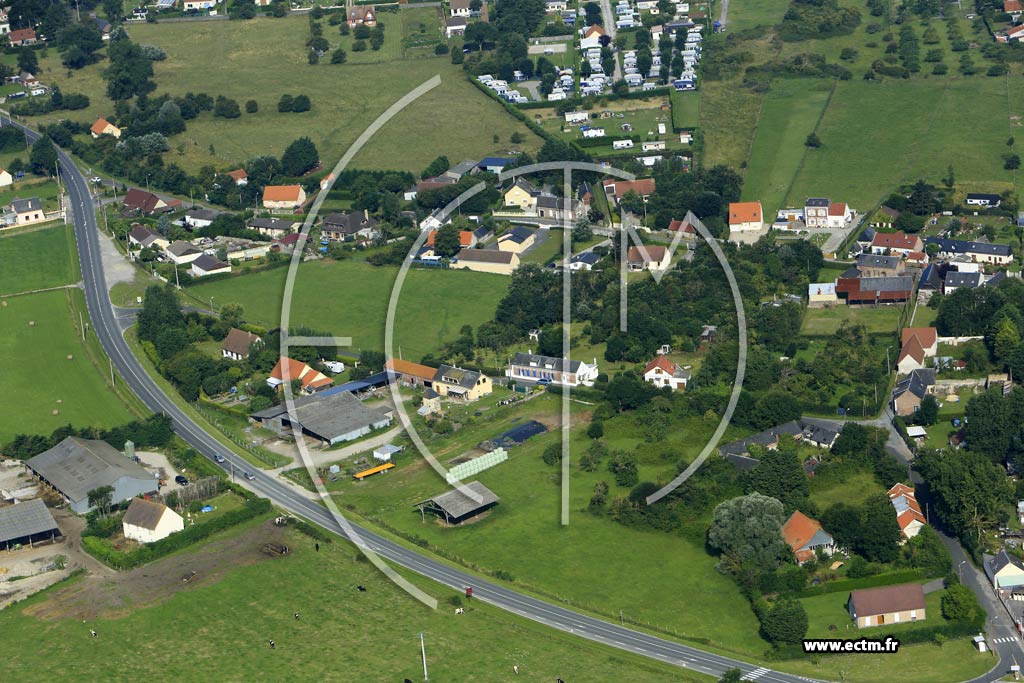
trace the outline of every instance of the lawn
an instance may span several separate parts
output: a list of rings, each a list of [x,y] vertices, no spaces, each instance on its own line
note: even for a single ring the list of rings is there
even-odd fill
[[[41,200],[44,211],[57,211],[60,207],[59,200],[60,190],[56,181],[28,176],[23,180],[19,181],[0,192],[0,206],[7,206],[15,199],[25,199],[37,197]]]
[[[561,230],[546,230],[547,235],[546,239],[523,256],[523,262],[545,264],[552,258],[560,254],[563,238],[563,234]]]
[[[671,97],[673,122],[674,128],[686,128],[691,129],[695,128],[699,125],[701,104],[699,92],[684,92],[672,90]]]
[[[359,261],[325,261],[302,264],[297,277],[291,312],[291,326],[308,326],[340,336],[351,336],[356,349],[383,350],[385,317],[393,283],[398,271],[396,267],[374,267]],[[417,360],[457,337],[462,326],[468,324],[475,327],[491,318],[509,282],[508,277],[467,271],[410,270],[396,312],[395,339],[396,355],[400,346],[404,358]],[[283,290],[288,268],[276,269],[188,288],[185,292],[197,302],[208,303],[212,295],[218,307],[230,302],[243,304],[247,320],[272,328],[280,325]]]
[[[4,391],[0,393],[0,411],[6,418],[0,422],[0,443],[6,442],[17,433],[49,434],[57,428],[70,423],[77,427],[110,427],[129,421],[134,417],[108,386],[109,371],[106,366],[100,369],[92,364],[78,326],[79,318],[71,303],[84,310],[83,295],[77,291],[53,291],[5,299],[0,309],[0,329],[5,331],[0,337],[0,376],[4,377]]]
[[[885,488],[880,485],[871,472],[858,472],[840,481],[836,481],[826,476],[812,478],[810,482],[811,490],[811,498],[819,510],[823,511],[836,504],[841,503],[853,505],[859,504],[872,495],[885,492]]]
[[[729,6],[727,26],[729,31],[733,33],[758,26],[774,26],[781,21],[790,4],[789,0],[761,0],[757,2],[747,2]]]
[[[801,329],[801,334],[813,336],[827,336],[835,333],[843,323],[858,324],[866,326],[869,333],[876,334],[895,333],[903,306],[881,306],[876,308],[862,307],[854,307],[843,305],[830,309],[826,308],[806,310]]]
[[[464,72],[447,59],[422,56],[378,64],[306,64],[307,16],[291,16],[287,18],[132,25],[129,30],[133,40],[165,48],[168,58],[155,64],[157,91],[180,96],[190,91],[229,96],[242,103],[255,98],[260,111],[234,120],[218,119],[207,113],[189,123],[188,131],[169,140],[173,151],[166,158],[194,172],[207,163],[224,169],[261,154],[280,155],[292,140],[306,134],[317,144],[323,162],[332,166],[375,118],[408,92],[439,74],[442,83],[395,117],[352,162],[355,166],[419,171],[441,153],[452,159],[473,158],[510,151],[509,138],[515,131],[526,137],[520,148],[534,152],[541,142],[535,135],[467,81]],[[55,54],[43,60],[41,78],[69,92],[88,92],[93,104],[76,115],[76,120],[112,114],[113,105],[100,95],[106,88],[100,77],[105,61],[67,75]],[[306,113],[277,113],[276,105],[281,94],[309,94],[313,109]],[[399,16],[383,14],[388,33],[400,34]],[[458,116],[438,116],[439,112],[456,112]],[[328,40],[336,40],[325,25]]]
[[[873,82],[859,80],[839,81],[817,132],[823,147],[809,151],[786,201],[801,201],[808,196],[830,196],[862,211],[868,211],[899,185],[922,178],[937,183],[952,163],[957,181],[977,183],[995,193],[1014,188],[1014,173],[1002,169],[1007,138],[1013,134],[1006,106],[1011,105],[1010,116],[1022,116],[1024,103],[1008,101],[1007,79],[979,77],[971,79],[939,79]],[[963,135],[963,130],[972,130],[971,135]]]
[[[59,225],[40,229],[30,229],[13,232],[0,232],[0,296],[73,283],[80,278],[72,226]]]
[[[773,216],[776,210],[780,209],[805,156],[805,139],[815,129],[832,89],[832,82],[807,79],[781,79],[774,82],[770,91],[766,94],[746,173],[742,198],[749,201],[761,200],[766,216]]]
[[[672,666],[617,651],[522,619],[474,600],[459,617],[448,603],[454,592],[417,578],[411,580],[441,601],[437,610],[428,609],[386,580],[370,563],[355,560],[355,550],[340,542],[313,549],[313,540],[294,533],[283,538],[291,550],[288,556],[231,567],[223,545],[251,527],[218,535],[213,541],[132,573],[122,573],[111,581],[155,581],[138,574],[164,573],[160,564],[188,566],[218,552],[219,571],[200,573],[185,591],[163,585],[127,609],[111,610],[88,623],[54,612],[52,601],[66,599],[55,589],[0,613],[0,628],[5,634],[5,648],[15,652],[46,639],[53,655],[45,658],[8,658],[8,677],[25,683],[110,681],[125,682],[158,674],[161,681],[195,680],[199,671],[209,680],[228,682],[298,680],[302,680],[387,682],[423,676],[419,633],[423,635],[431,681],[493,682],[517,679],[511,667],[518,665],[524,680],[553,680],[559,675],[570,681],[604,680],[610,670],[623,680],[651,683],[703,683],[711,680]],[[89,577],[64,590],[89,590]],[[269,638],[276,640],[274,651],[266,645]],[[89,638],[89,629],[97,630],[99,638]],[[357,593],[357,583],[368,590]]]

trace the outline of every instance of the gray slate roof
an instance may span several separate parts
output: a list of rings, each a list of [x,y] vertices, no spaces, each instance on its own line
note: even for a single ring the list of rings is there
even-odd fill
[[[305,430],[325,440],[331,440],[355,430],[385,420],[386,416],[380,411],[369,408],[356,396],[348,392],[339,392],[327,395],[314,395],[296,399],[294,415],[289,415],[286,403],[281,404],[253,414],[253,418],[262,419],[283,416],[294,425],[295,421]]]
[[[481,378],[481,373],[476,371],[459,368],[446,364],[442,364],[438,369],[433,378],[434,381],[441,381],[444,377],[461,387],[467,389],[473,388]]]
[[[563,359],[560,357],[553,357],[517,352],[513,358],[512,363],[514,365],[526,367],[534,367],[561,372],[576,373],[581,365],[581,361],[577,360],[569,360],[567,364],[563,364]]]
[[[163,504],[139,498],[134,498],[128,508],[122,520],[123,524],[126,524],[151,530],[155,530],[164,513],[168,508]]]
[[[54,447],[28,460],[25,465],[41,476],[68,498],[74,501],[87,500],[88,492],[103,486],[111,485],[121,477],[149,480],[155,481],[153,475],[141,466],[123,455],[104,441],[67,437]]]
[[[476,510],[495,503],[499,500],[498,496],[478,481],[462,484],[482,499],[479,503],[463,493],[457,488],[423,502],[419,504],[431,503],[445,512],[449,517],[458,518],[471,513]]]
[[[17,199],[13,200],[11,206],[16,213],[23,213],[29,211],[37,211],[42,209],[41,201],[37,196],[32,198],[24,199]]]
[[[955,288],[976,288],[980,286],[982,282],[982,274],[978,273],[950,271],[946,274],[945,281],[945,286]]]
[[[857,267],[862,268],[866,267],[875,268],[882,268],[895,270],[899,265],[901,261],[901,256],[886,256],[866,253],[857,257]]]
[[[935,385],[935,369],[928,368],[914,370],[906,377],[897,382],[893,392],[893,397],[897,398],[908,391],[922,400],[926,394],[929,387]]]
[[[457,256],[458,261],[504,264],[511,264],[514,254],[511,252],[505,252],[494,249],[463,249]]]
[[[897,291],[912,291],[914,285],[912,276],[900,276],[896,277],[883,277],[861,278],[860,291],[875,291],[880,292]]]
[[[970,241],[947,239],[936,237],[926,237],[925,244],[938,244],[940,252],[958,254],[975,254],[1009,257],[1012,253],[1010,245]]]
[[[189,243],[182,241],[174,241],[165,249],[170,253],[177,257],[179,257],[191,254],[199,253],[199,250]]]
[[[255,229],[261,228],[286,232],[290,232],[292,228],[292,222],[274,218],[262,217],[249,219],[248,226]]]
[[[203,254],[194,261],[193,260],[192,265],[199,269],[209,272],[209,271],[229,268],[230,264],[225,263],[212,256],[207,254]]]
[[[0,543],[4,543],[29,536],[55,531],[59,534],[59,528],[42,499],[33,499],[28,501],[10,506],[0,508]]]

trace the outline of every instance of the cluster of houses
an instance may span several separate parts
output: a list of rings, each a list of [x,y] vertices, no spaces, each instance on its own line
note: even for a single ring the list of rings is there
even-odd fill
[[[1022,24],[1022,15],[1024,11],[1021,0],[1004,0],[1003,7],[1003,12],[1010,16],[1010,24],[1005,30],[997,31],[995,35],[997,41],[1007,43],[1011,43],[1015,42],[1020,43],[1024,42],[1024,24]]]
[[[818,197],[807,198],[803,207],[784,208],[779,210],[772,225],[772,229],[796,231],[808,229],[821,229],[834,230],[850,228],[857,218],[857,212],[844,203],[840,202],[833,202],[830,198]]]
[[[128,234],[129,249],[133,247],[139,250],[150,248],[158,252],[158,260],[188,267],[189,274],[195,278],[232,272],[231,262],[242,261],[249,261],[266,257],[273,247],[271,243],[254,242],[246,239],[222,237],[213,238],[203,237],[191,241],[177,240],[170,240],[140,224],[135,224]],[[217,259],[217,253],[222,251],[227,261]]]

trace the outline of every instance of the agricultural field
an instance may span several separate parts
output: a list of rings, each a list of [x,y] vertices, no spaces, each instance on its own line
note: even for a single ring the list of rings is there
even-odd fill
[[[733,33],[760,26],[774,26],[780,22],[789,6],[789,0],[762,0],[756,3],[742,3],[734,6],[730,4],[727,25],[729,31]]]
[[[90,351],[82,340],[79,325],[79,312],[85,313],[84,296],[76,290],[46,292],[4,299],[0,308],[0,328],[5,332],[0,338],[0,373],[4,378],[4,391],[0,393],[0,410],[6,418],[0,422],[0,443],[6,442],[17,433],[49,434],[57,428],[70,423],[77,427],[110,427],[130,421],[134,416],[108,387],[108,369],[96,367],[90,357]]]
[[[353,160],[353,166],[419,171],[441,153],[453,159],[477,158],[518,148],[535,152],[540,139],[468,82],[461,68],[451,64],[448,58],[422,54],[377,64],[306,64],[307,16],[289,18],[132,25],[129,30],[133,40],[162,47],[169,57],[155,64],[157,93],[204,92],[233,98],[241,103],[255,98],[260,112],[229,121],[205,114],[190,122],[187,131],[171,139],[172,152],[166,158],[194,172],[207,163],[228,168],[259,154],[280,155],[293,139],[306,134],[316,143],[326,165],[334,164],[372,121],[405,94],[438,74],[442,83],[394,117]],[[106,89],[101,77],[104,62],[67,74],[54,54],[42,60],[40,78],[70,93],[87,92],[92,100],[90,108],[77,113],[76,120],[112,114],[112,105],[101,95]],[[307,94],[313,103],[310,113],[278,113],[276,106],[281,94]],[[385,13],[381,17],[395,36],[401,32],[401,16]],[[509,137],[518,131],[526,140],[520,145],[509,145]],[[459,118],[438,116],[438,112],[458,110]],[[219,64],[223,68],[207,69],[208,64]]]
[[[831,309],[825,308],[806,310],[801,330],[802,335],[817,336],[826,336],[834,334],[843,323],[865,325],[869,334],[896,334],[900,316],[903,310],[903,306],[853,307],[842,305]]]
[[[0,296],[75,283],[80,278],[73,228],[62,224],[43,227],[16,228],[8,231],[0,231]]]
[[[341,336],[351,336],[356,349],[383,350],[385,317],[393,283],[398,271],[397,267],[375,267],[360,261],[349,260],[340,262],[303,263],[297,277],[291,312],[291,326],[307,326]],[[509,282],[505,276],[459,271],[423,270],[413,269],[408,274],[396,312],[395,345],[401,347],[403,358],[418,359],[457,337],[462,326],[468,324],[474,327],[493,318],[495,309]],[[243,304],[248,321],[272,328],[280,325],[282,298],[288,268],[277,269],[190,287],[186,291],[187,296],[207,306],[212,296],[217,307],[230,302]]]
[[[194,680],[197,670],[218,681],[293,680],[298,669],[307,680],[397,681],[422,677],[419,633],[423,632],[430,680],[488,682],[514,679],[513,665],[518,665],[525,680],[599,680],[610,670],[640,683],[705,683],[711,679],[566,635],[475,601],[458,617],[450,603],[454,592],[411,576],[411,581],[439,600],[438,610],[428,609],[388,581],[346,543],[323,544],[317,553],[310,538],[274,527],[263,518],[217,535],[210,542],[139,569],[109,577],[76,578],[0,613],[0,624],[8,648],[21,648],[45,638],[52,646],[51,657],[13,659],[7,664],[11,679],[29,683],[49,681],[133,681],[158,669],[162,680]],[[267,542],[289,546],[289,555],[272,557],[260,550]],[[186,586],[180,579],[190,568],[198,573]],[[145,657],[122,657],[127,652],[145,652]],[[88,629],[96,629],[98,638],[90,638]]]
[[[762,96],[748,89],[740,87],[735,83],[726,81],[705,81],[701,86],[700,119],[704,136],[704,155],[703,162],[705,166],[725,165],[739,169],[748,158],[754,134],[758,126]]]

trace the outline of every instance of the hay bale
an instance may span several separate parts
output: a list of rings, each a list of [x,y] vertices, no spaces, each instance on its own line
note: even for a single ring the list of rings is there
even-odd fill
[[[62,399],[57,399],[56,402],[58,404],[62,404]]]
[[[68,354],[67,356],[67,360],[73,360],[73,354]]]
[[[35,326],[35,322],[34,320],[30,320],[28,324],[30,327],[34,327]]]
[[[52,415],[55,416],[56,416],[60,413],[59,412],[57,409],[53,409],[52,411]]]
[[[6,308],[7,306],[8,308],[8,302],[5,300],[1,301],[0,302],[0,307]]]

